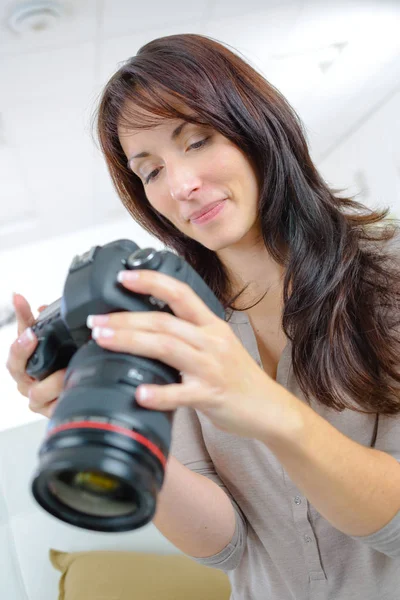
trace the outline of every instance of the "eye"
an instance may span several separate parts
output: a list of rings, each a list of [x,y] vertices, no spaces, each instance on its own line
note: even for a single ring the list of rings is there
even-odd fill
[[[211,136],[209,136],[205,138],[194,143],[190,145],[188,149],[198,149],[206,145],[206,143],[210,140]],[[150,182],[156,178],[158,174],[161,169],[157,168],[152,171],[145,179],[145,185],[149,184]]]
[[[189,148],[190,149],[195,149],[199,148],[203,146],[209,141],[210,137],[211,136],[209,136],[190,145]]]
[[[145,179],[145,184],[147,185],[150,181],[156,177],[157,177],[159,171],[160,171],[159,167],[158,169],[154,169]]]

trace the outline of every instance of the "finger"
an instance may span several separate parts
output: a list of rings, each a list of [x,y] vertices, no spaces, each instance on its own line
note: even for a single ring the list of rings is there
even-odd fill
[[[20,337],[15,340],[11,346],[6,364],[6,367],[19,386],[30,385],[33,380],[26,372],[26,363],[33,352],[38,342],[37,338],[30,328],[29,328],[24,331]],[[25,393],[20,389],[21,393]]]
[[[58,400],[58,398],[55,399],[49,403],[44,407],[43,408],[40,413],[41,414],[50,419],[56,407]]]
[[[158,385],[147,384],[138,386],[135,396],[136,401],[142,406],[149,409],[158,410],[174,410],[182,406],[194,406],[200,410],[210,408],[214,401],[214,396],[211,392],[206,394],[204,388],[198,384],[194,385],[190,385],[179,383],[178,384]]]
[[[41,312],[46,309],[48,305],[42,305],[37,309],[39,313],[40,312]]]
[[[29,398],[29,408],[34,412],[42,413],[43,409],[49,406],[53,401],[59,397],[63,390],[63,385],[66,369],[62,369],[50,375],[42,381],[33,383],[30,388],[28,396]]]
[[[183,384],[170,384],[168,385],[139,385],[136,391],[135,398],[138,404],[146,408],[154,410],[174,410],[181,406],[190,406],[190,404],[197,404],[195,394],[188,394]]]
[[[125,287],[131,291],[147,294],[155,297],[167,303],[176,316],[197,325],[203,325],[214,324],[218,318],[192,289],[189,285],[165,274],[150,270],[143,270],[139,271],[121,271],[118,275],[118,281]]]
[[[121,329],[113,330],[106,328],[99,328],[95,327],[92,332],[92,337],[99,345],[112,351],[119,352],[128,353],[158,360],[180,371],[184,371],[196,375],[203,376],[210,360],[210,356],[177,339],[167,335]]]
[[[32,408],[29,403],[29,409],[33,412],[40,414],[48,418],[51,418],[54,411],[56,407],[58,400],[58,398],[56,398],[51,401],[45,405],[43,405],[37,409],[38,410]]]
[[[18,294],[14,294],[13,300],[13,304],[15,312],[17,318],[18,336],[20,336],[26,328],[31,327],[35,323],[35,319],[30,306],[26,299],[22,295]]]
[[[140,312],[126,312],[111,313],[104,315],[90,315],[87,320],[87,325],[89,328],[100,327],[107,327],[115,330],[120,329],[136,331],[144,331],[171,335],[189,344],[197,349],[202,350],[209,346],[210,342],[209,335],[206,330],[174,316],[168,313],[158,311]]]

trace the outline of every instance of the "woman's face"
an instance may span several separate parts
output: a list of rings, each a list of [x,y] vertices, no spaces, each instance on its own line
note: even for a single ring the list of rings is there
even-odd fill
[[[190,123],[185,120],[164,120],[152,129],[119,129],[119,138],[131,170],[141,179],[147,199],[154,208],[181,231],[211,250],[216,251],[254,241],[259,230],[257,223],[257,210],[259,189],[255,171],[244,153],[228,139],[210,127]],[[202,216],[197,216],[208,209],[207,213]]]

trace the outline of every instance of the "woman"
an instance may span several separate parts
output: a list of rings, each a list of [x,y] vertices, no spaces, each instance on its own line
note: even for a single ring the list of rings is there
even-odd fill
[[[220,44],[203,36],[184,34],[153,40],[127,61],[111,79],[103,92],[98,114],[98,136],[116,189],[129,212],[140,225],[184,257],[201,275],[226,307],[226,321],[217,318],[188,286],[157,272],[121,272],[118,280],[129,290],[153,295],[169,303],[175,316],[164,313],[118,313],[87,318],[94,338],[101,347],[162,360],[182,372],[182,384],[138,387],[137,401],[152,410],[176,409],[171,452],[153,523],[179,548],[197,561],[228,572],[234,600],[379,598],[396,599],[400,585],[400,391],[398,319],[400,276],[396,252],[392,248],[400,229],[384,221],[388,211],[374,212],[347,198],[339,198],[324,182],[311,161],[298,118],[281,94],[239,57]],[[29,396],[31,409],[50,416],[61,388],[63,371],[41,382],[33,382],[24,374],[25,362],[37,343],[29,328],[11,348],[8,366],[22,394]],[[15,302],[20,332],[34,320],[25,299],[17,295]]]

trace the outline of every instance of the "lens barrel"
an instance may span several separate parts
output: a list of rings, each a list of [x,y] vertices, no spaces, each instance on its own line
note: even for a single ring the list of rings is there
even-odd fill
[[[32,492],[36,500],[46,511],[67,523],[86,529],[107,532],[132,530],[147,524],[153,518],[156,508],[157,495],[162,485],[166,460],[160,449],[147,438],[140,434],[116,425],[90,421],[81,421],[58,427],[49,436],[41,448],[39,466],[32,483]]]
[[[139,383],[167,384],[177,381],[178,375],[176,371],[157,361],[122,353],[114,353],[104,349],[91,341],[77,351],[70,362],[65,378],[64,387],[49,425],[47,435],[39,451],[39,463],[32,482],[32,493],[37,502],[52,515],[66,522],[82,528],[100,531],[124,531],[136,529],[148,523],[155,514],[158,493],[162,486],[171,439],[172,411],[158,411],[146,409],[135,402],[135,392]]]

